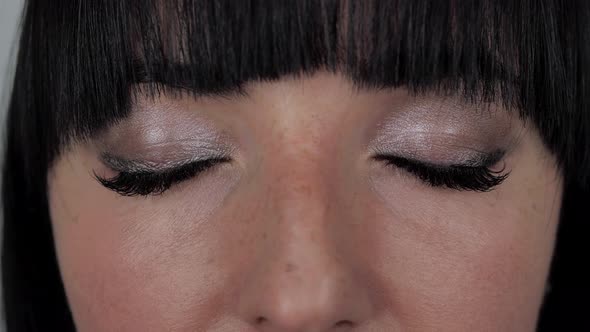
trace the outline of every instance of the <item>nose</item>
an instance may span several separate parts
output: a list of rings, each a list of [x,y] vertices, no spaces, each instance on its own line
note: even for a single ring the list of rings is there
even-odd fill
[[[268,240],[260,248],[252,269],[245,278],[243,287],[240,292],[239,305],[242,317],[257,331],[283,331],[287,332],[308,331],[351,331],[358,327],[371,316],[372,308],[369,289],[361,279],[361,270],[346,248],[352,249],[350,238],[341,231],[349,217],[345,210],[334,208],[335,195],[330,195],[329,186],[321,181],[316,181],[300,186],[307,189],[299,191],[296,185],[290,184],[292,190],[289,194],[275,195],[265,221]]]

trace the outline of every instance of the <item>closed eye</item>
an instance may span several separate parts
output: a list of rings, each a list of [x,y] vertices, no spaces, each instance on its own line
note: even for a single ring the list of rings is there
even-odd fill
[[[496,164],[501,160],[503,153],[496,153],[488,156],[477,164],[472,163],[466,164],[455,164],[446,166],[433,164],[429,163],[393,155],[387,155],[381,154],[374,157],[375,160],[383,162],[388,166],[403,170],[414,176],[429,186],[446,188],[456,190],[483,192],[487,192],[499,185],[508,177],[509,173],[503,168],[497,171],[490,168]]]
[[[158,195],[163,193],[176,184],[191,179],[220,164],[231,161],[228,157],[222,157],[191,161],[183,164],[176,165],[170,168],[162,169],[151,169],[143,167],[137,167],[137,162],[123,160],[110,157],[111,158],[106,164],[110,164],[113,169],[119,173],[115,176],[109,179],[94,174],[98,182],[106,188],[115,192],[123,196],[139,196]],[[117,165],[113,168],[112,165]]]

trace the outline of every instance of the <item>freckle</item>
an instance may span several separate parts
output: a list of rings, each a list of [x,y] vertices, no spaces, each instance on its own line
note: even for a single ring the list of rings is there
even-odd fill
[[[214,263],[215,259],[213,257],[209,257],[206,263],[208,265],[209,265],[213,263]]]
[[[265,232],[263,232],[262,237],[262,239],[266,240],[267,236],[267,233]]]
[[[287,263],[285,266],[285,272],[289,273],[295,271],[297,269],[295,265],[291,263]]]

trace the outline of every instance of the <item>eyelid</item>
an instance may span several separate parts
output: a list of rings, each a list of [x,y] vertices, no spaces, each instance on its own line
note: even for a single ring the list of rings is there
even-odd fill
[[[498,149],[490,153],[482,153],[480,152],[468,159],[463,163],[452,164],[446,167],[491,167],[495,165],[503,159],[506,154],[505,150]]]
[[[505,152],[498,151],[485,157],[464,164],[442,165],[435,164],[392,155],[377,155],[373,158],[397,169],[401,169],[416,177],[426,184],[435,187],[441,187],[463,191],[468,191],[487,192],[499,185],[507,178],[510,172],[506,172],[505,163],[501,170],[492,170],[491,167],[497,164],[503,159]]]
[[[229,153],[212,152],[212,154],[204,156],[193,156],[189,158],[179,158],[179,160],[167,161],[162,163],[149,160],[133,159],[129,159],[113,155],[109,153],[104,153],[100,155],[100,159],[103,164],[115,172],[136,173],[163,173],[175,170],[194,163],[214,159],[229,159]]]
[[[94,177],[102,186],[123,196],[139,196],[158,195],[163,193],[176,184],[192,178],[197,177],[204,172],[222,163],[230,162],[232,160],[228,157],[211,158],[196,160],[178,165],[173,168],[160,170],[130,169],[119,171],[118,174],[110,178],[106,178],[94,173]],[[125,165],[125,167],[129,166],[133,167],[133,165]]]
[[[492,152],[472,151],[465,153],[451,161],[445,162],[435,162],[417,157],[415,153],[399,153],[384,151],[380,149],[375,149],[373,152],[374,159],[380,160],[384,160],[391,158],[403,159],[412,163],[427,167],[443,169],[441,168],[466,167],[492,167],[502,160],[506,155],[508,151],[501,149],[497,149]]]

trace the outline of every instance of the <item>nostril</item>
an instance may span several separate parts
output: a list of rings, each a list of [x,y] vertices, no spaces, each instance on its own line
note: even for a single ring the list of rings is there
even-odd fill
[[[335,328],[339,328],[354,327],[355,325],[356,324],[349,320],[341,320],[337,322],[334,325]],[[262,316],[260,316],[255,319],[256,326],[257,325],[263,325],[267,323],[268,321],[268,319]]]
[[[267,321],[268,320],[264,317],[262,316],[258,316],[260,317],[257,317],[255,321],[256,325],[261,325],[266,323]]]
[[[347,327],[353,327],[355,325],[352,321],[348,320],[340,320],[334,324],[334,327],[338,328]]]
[[[335,328],[354,327],[355,323],[349,320],[341,320],[337,322],[334,325]],[[267,323],[268,321],[267,317],[259,316],[255,319],[255,324],[258,325],[262,325]]]

